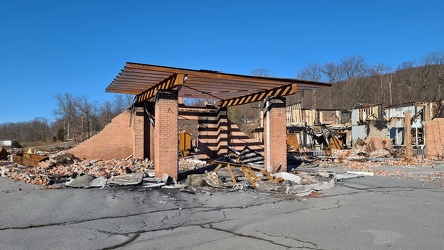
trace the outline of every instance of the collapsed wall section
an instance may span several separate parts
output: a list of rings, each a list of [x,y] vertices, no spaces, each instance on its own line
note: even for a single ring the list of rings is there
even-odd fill
[[[433,120],[427,121],[425,124],[425,144],[426,156],[431,159],[439,159],[444,157],[444,118],[436,118]]]
[[[112,119],[112,120],[101,132],[86,140],[74,148],[68,151],[70,153],[81,159],[99,159],[103,160],[118,159],[122,159],[130,156],[133,152],[133,128],[129,126],[130,117],[130,113],[127,109],[126,111]]]

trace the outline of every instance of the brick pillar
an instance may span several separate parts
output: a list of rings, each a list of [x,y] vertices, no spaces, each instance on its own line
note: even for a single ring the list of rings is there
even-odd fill
[[[144,159],[145,157],[144,153],[145,143],[145,133],[144,129],[145,125],[145,117],[144,108],[141,106],[134,106],[135,110],[134,111],[132,124],[134,137],[133,140],[133,158],[139,158]]]
[[[156,177],[162,178],[165,172],[172,178],[178,178],[178,92],[173,90],[168,91],[159,91],[156,96],[155,111],[154,146],[154,155],[155,173]]]
[[[405,136],[406,158],[411,158],[412,156],[412,145],[411,140],[412,142],[411,129],[410,114],[411,113],[407,112],[405,114]]]
[[[266,104],[265,102],[264,119],[264,146],[265,150],[264,154],[265,166],[267,167],[267,171],[272,172],[276,172],[280,165],[281,167],[280,171],[287,171],[287,157],[286,134],[286,105],[285,98],[280,98],[278,99],[272,99],[270,102],[270,107],[268,113],[267,110]],[[269,143],[270,147],[267,148],[268,139],[267,141],[267,125],[267,115],[270,119],[269,130],[270,135],[269,136],[270,140]],[[270,157],[269,161],[271,166],[267,166],[268,160],[268,156]]]
[[[225,107],[219,109],[217,118],[218,136],[218,155],[227,154],[228,152],[229,137],[230,129],[228,118],[227,108]]]

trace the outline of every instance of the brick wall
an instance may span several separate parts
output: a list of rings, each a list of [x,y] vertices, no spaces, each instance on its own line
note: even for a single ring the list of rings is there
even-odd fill
[[[133,131],[132,127],[129,127],[130,117],[130,111],[126,111],[115,117],[102,131],[67,152],[69,152],[81,159],[100,159],[104,160],[117,159],[122,159],[128,157],[133,153],[133,149],[132,145],[133,141]]]
[[[156,177],[162,177],[166,173],[173,178],[178,178],[178,110],[177,91],[159,91],[156,96],[155,113],[154,144],[154,153],[155,173]]]
[[[267,115],[271,116],[270,117],[270,153],[269,151],[270,159],[270,166],[267,166],[267,170],[271,172],[275,172],[281,165],[281,171],[286,171],[287,167],[287,159],[286,136],[286,110],[285,99],[271,99],[271,108]],[[268,161],[267,156],[267,138],[266,134],[267,128],[266,116],[264,119],[264,145],[265,151],[264,156],[265,158],[264,161],[266,165]]]
[[[433,159],[443,158],[444,152],[444,118],[436,118],[433,120],[427,121],[425,124],[425,148],[427,157]]]

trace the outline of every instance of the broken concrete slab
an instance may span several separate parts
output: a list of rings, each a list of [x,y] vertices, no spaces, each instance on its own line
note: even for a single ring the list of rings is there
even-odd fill
[[[325,189],[333,188],[335,185],[335,180],[333,177],[332,179],[327,181],[323,181],[317,184],[299,185],[290,186],[286,186],[286,194],[294,194],[300,196],[305,196],[309,195],[312,191],[321,191]]]
[[[90,187],[90,183],[95,179],[93,176],[87,175],[81,175],[83,176],[78,176],[78,177],[67,182],[65,185],[69,187],[81,188],[85,188]]]
[[[107,184],[110,185],[136,185],[141,184],[144,176],[144,173],[133,173],[131,174],[127,174],[116,176],[111,177],[108,181]]]
[[[217,173],[213,172],[208,172],[210,173],[199,174],[195,174],[187,176],[187,179],[185,185],[193,187],[201,187],[207,185],[213,187],[218,187],[223,186],[223,184],[219,177]]]
[[[278,172],[280,173],[272,174],[270,175],[274,177],[277,179],[281,178],[285,180],[291,181],[297,184],[300,184],[302,180],[302,178],[300,176],[293,174],[285,172]]]
[[[142,187],[149,188],[162,188],[160,187],[167,185],[164,183],[153,183],[145,185]]]
[[[360,175],[356,174],[346,173],[342,174],[338,173],[337,175],[336,173],[336,180],[339,181],[350,179],[356,178],[360,178],[364,177],[364,175]]]
[[[92,182],[91,180],[90,187],[99,187],[104,188],[107,182],[107,179],[102,176],[95,178]]]
[[[162,182],[166,184],[168,183],[169,179],[169,175],[166,173],[165,172],[162,178]]]

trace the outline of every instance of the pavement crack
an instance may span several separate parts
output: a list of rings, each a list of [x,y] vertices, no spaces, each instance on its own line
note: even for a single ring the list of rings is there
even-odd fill
[[[56,226],[63,226],[77,224],[87,222],[102,220],[111,219],[125,218],[132,217],[149,214],[157,213],[161,213],[171,211],[177,211],[177,207],[172,209],[168,209],[158,210],[153,211],[130,214],[111,216],[107,216],[95,218],[80,220],[70,221],[58,222],[43,224],[37,224],[24,226],[8,227],[0,228],[0,231],[9,230],[23,230],[30,229],[47,227]],[[188,208],[182,208],[185,209],[189,209],[202,208],[200,207],[192,207]]]
[[[276,236],[265,233],[263,232],[257,231],[255,232],[261,233],[265,235],[270,237],[281,238],[290,239],[298,242],[303,244],[304,245],[300,248],[313,249],[318,249],[317,243],[316,245],[315,243],[308,241],[300,240],[292,237],[284,236]],[[305,246],[305,244],[309,245],[310,246]]]
[[[120,248],[120,247],[124,247],[136,240],[140,235],[141,234],[137,233],[134,235],[126,241],[113,246],[108,247],[100,249],[103,250],[108,250]]]
[[[252,235],[245,234],[231,231],[229,230],[224,229],[215,227],[211,224],[204,224],[199,226],[205,229],[210,229],[227,233],[231,234],[235,236],[246,238],[253,239],[270,243],[274,245],[288,248],[307,249],[318,249],[316,244],[310,242],[306,242],[312,244],[316,247],[312,247],[303,245],[303,247],[286,245],[272,240],[266,239]],[[300,241],[298,242],[304,243],[304,241]]]

